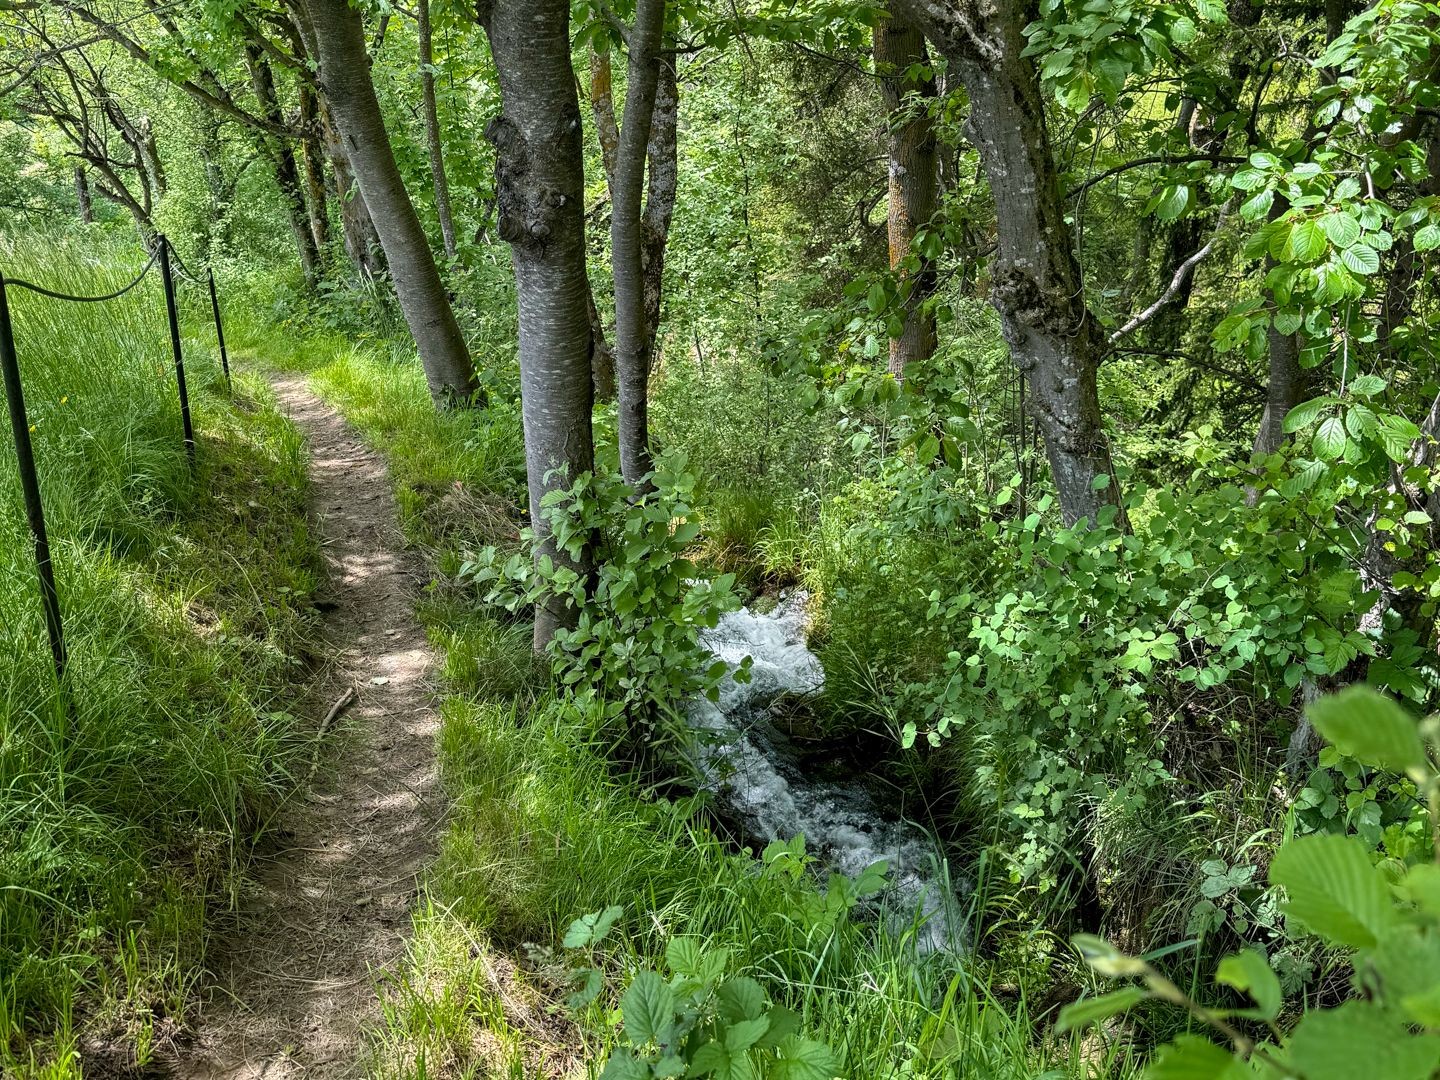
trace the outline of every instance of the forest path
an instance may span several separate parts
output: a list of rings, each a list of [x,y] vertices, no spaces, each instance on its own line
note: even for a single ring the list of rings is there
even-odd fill
[[[385,462],[296,376],[273,378],[278,400],[304,434],[310,449],[312,522],[320,535],[328,571],[323,631],[328,662],[316,677],[310,698],[321,711],[353,687],[357,695],[331,745],[322,745],[314,785],[282,810],[274,853],[259,864],[233,930],[218,941],[211,957],[216,982],[201,1012],[195,1046],[176,1074],[199,1080],[342,1078],[364,1073],[364,1028],[378,1016],[375,977],[402,959],[419,875],[433,858],[444,807],[433,746],[439,717],[430,677],[435,661],[413,609],[422,576],[405,551]]]

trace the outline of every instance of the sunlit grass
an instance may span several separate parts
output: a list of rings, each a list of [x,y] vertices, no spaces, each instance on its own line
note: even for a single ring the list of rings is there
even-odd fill
[[[158,273],[133,292],[105,305],[64,304],[16,289],[10,300],[71,658],[68,686],[61,692],[53,680],[13,456],[0,452],[0,1063],[7,1073],[63,1076],[80,1015],[106,1015],[142,1051],[160,1016],[183,1018],[187,992],[200,971],[206,903],[228,901],[250,841],[289,780],[305,739],[279,701],[303,657],[317,557],[303,514],[305,468],[300,440],[273,408],[260,381],[241,378],[232,403],[219,372],[206,305],[186,327],[185,346],[199,447],[194,473],[186,461]],[[145,259],[133,240],[110,244],[92,234],[80,242],[51,237],[0,241],[0,264],[7,273],[71,292],[99,294],[129,280]]]

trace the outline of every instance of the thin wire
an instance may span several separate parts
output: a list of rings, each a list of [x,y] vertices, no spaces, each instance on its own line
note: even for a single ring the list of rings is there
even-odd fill
[[[4,278],[6,287],[27,289],[44,296],[64,301],[90,303],[107,301],[119,298],[133,289],[144,279],[159,258],[159,247],[158,244],[149,261],[134,280],[119,290],[102,296],[77,296],[54,291],[20,279]]]

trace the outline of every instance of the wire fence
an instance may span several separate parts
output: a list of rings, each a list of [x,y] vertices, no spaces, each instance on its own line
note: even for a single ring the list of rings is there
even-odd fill
[[[176,297],[177,268],[184,279],[207,290],[227,390],[232,388],[219,302],[213,270],[207,269],[203,280],[190,273],[164,234],[157,236],[150,258],[135,278],[122,288],[99,296],[72,295],[0,274],[0,368],[16,450],[16,455],[28,526],[33,538],[41,603],[58,687],[65,691],[68,655],[46,524],[10,311],[9,291],[19,289],[67,303],[103,303],[121,298],[142,284],[153,268],[159,265],[183,429],[184,448],[192,471],[195,467],[196,445],[184,361]]]

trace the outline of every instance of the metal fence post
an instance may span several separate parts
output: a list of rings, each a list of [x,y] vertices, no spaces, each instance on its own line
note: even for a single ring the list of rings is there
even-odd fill
[[[63,690],[68,659],[49,545],[15,346],[4,278],[0,274],[0,364],[14,438],[18,465],[29,528],[33,537],[42,604],[58,687]]]
[[[209,293],[216,332],[219,352],[223,371],[227,384],[227,389],[233,392],[233,387],[224,336],[223,329],[214,276],[212,268],[207,268],[207,277]]]
[[[168,239],[162,234],[158,239],[160,246],[160,260],[171,343],[174,359],[183,425],[185,447],[192,469],[194,465],[196,448],[182,351],[174,282],[170,258],[170,245]]]

